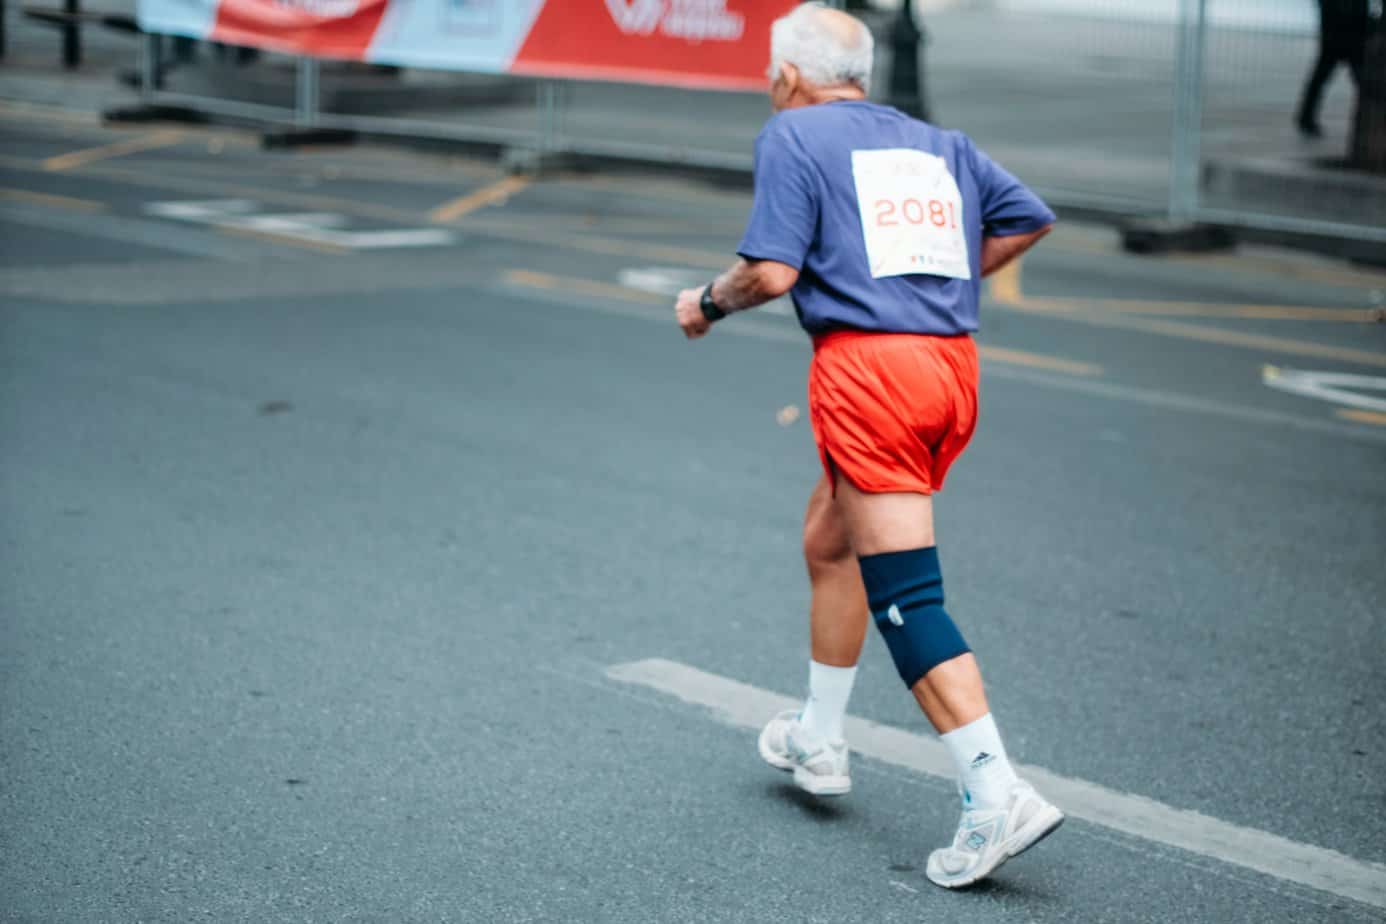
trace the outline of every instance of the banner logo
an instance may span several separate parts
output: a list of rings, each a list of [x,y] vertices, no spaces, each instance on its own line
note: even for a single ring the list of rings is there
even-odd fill
[[[358,0],[276,0],[279,6],[316,17],[325,18],[347,18],[356,14],[358,10]]]
[[[621,32],[628,35],[649,36],[657,29],[665,36],[693,41],[709,40],[734,42],[741,40],[745,27],[744,15],[726,10],[726,0],[605,0],[609,12]]]
[[[610,0],[606,0],[606,5],[619,29],[624,33],[629,34],[649,35],[658,25],[664,13],[664,0]]]

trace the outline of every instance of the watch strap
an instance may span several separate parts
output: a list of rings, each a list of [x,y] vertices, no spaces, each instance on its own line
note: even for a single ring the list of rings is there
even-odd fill
[[[712,283],[709,283],[704,289],[700,298],[700,308],[705,318],[710,322],[714,322],[726,317],[727,313],[716,304],[712,297]]]

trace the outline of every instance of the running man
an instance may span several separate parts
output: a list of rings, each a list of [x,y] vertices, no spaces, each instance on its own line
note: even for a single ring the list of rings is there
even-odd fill
[[[944,131],[867,100],[873,45],[869,31],[852,16],[809,2],[774,23],[770,98],[775,112],[755,141],[755,201],[736,264],[704,288],[682,291],[676,303],[677,320],[688,339],[701,338],[719,319],[791,292],[801,324],[813,340],[808,409],[824,472],[807,505],[803,547],[811,584],[809,694],[803,710],[775,716],[760,734],[759,752],[773,767],[792,771],[796,785],[815,795],[845,795],[851,786],[843,722],[868,624],[875,621],[901,676],[956,761],[963,803],[962,819],[951,846],[931,852],[926,875],[948,888],[971,885],[1060,826],[1064,815],[1015,774],[988,707],[977,662],[946,610],[933,525],[932,496],[973,433],[977,412],[978,358],[971,334],[977,329],[980,279],[1018,257],[1049,230],[1055,217],[1042,201],[983,154],[962,133]]]

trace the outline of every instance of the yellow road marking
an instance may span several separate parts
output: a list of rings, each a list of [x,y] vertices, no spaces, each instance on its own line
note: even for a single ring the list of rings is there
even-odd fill
[[[213,225],[218,231],[235,236],[258,239],[295,246],[327,254],[342,255],[353,252],[351,248],[325,241],[310,239],[289,234],[228,225]]]
[[[1338,417],[1356,422],[1380,426],[1386,426],[1386,413],[1376,412],[1359,409],[1340,409],[1335,412]]]
[[[1103,313],[1219,319],[1275,320],[1370,324],[1386,321],[1386,313],[1383,309],[1319,308],[1309,306],[1245,305],[1192,302],[1172,302],[1145,300],[1071,298],[1033,296],[1020,298],[1018,294],[1009,298],[999,297],[993,284],[992,297],[1003,304],[1019,308],[1063,314],[1085,311]]]
[[[432,222],[440,224],[451,222],[476,210],[503,202],[531,184],[532,178],[521,176],[509,176],[455,199],[432,210],[429,214],[429,218]]]
[[[980,357],[985,361],[992,361],[1078,376],[1094,377],[1102,375],[1102,366],[1024,351],[979,344],[978,350]]]
[[[24,202],[78,211],[93,212],[105,210],[108,205],[100,202],[27,190],[0,188],[0,200]]]
[[[42,169],[52,172],[70,170],[98,161],[176,144],[184,140],[185,132],[167,130],[155,132],[92,148],[75,151],[45,159],[41,163]]]
[[[1371,268],[1306,264],[1300,259],[1286,260],[1270,254],[1240,252],[1232,256],[1216,254],[1168,254],[1157,257],[1131,254],[1122,249],[1115,233],[1106,241],[1090,236],[1079,237],[1073,229],[1066,229],[1062,223],[1045,241],[1044,250],[1115,257],[1144,262],[1155,260],[1169,264],[1182,264],[1239,274],[1266,273],[1284,277],[1321,282],[1344,288],[1368,288],[1386,286],[1386,271]]]
[[[1189,340],[1252,349],[1288,355],[1313,357],[1371,366],[1386,366],[1386,352],[1334,346],[1281,337],[1208,327],[1191,323],[1130,315],[1103,315],[1075,308],[1067,310],[1043,310],[1039,313],[1093,326],[1132,330]],[[1028,298],[1020,304],[1006,307],[1021,311],[1032,310]]]
[[[1378,323],[1386,320],[1386,312],[1381,309],[1351,309],[1269,305],[1245,305],[1124,299],[1063,298],[1036,296],[1024,297],[1021,284],[1021,257],[991,275],[990,296],[999,304],[1023,310],[1069,315],[1086,312],[1222,319],[1282,320],[1346,323]]]
[[[1216,344],[1266,350],[1283,354],[1324,358],[1375,366],[1386,366],[1386,353],[1334,346],[1141,316],[1160,312],[1208,317],[1252,317],[1306,320],[1320,320],[1324,314],[1355,323],[1379,322],[1382,318],[1378,309],[1320,309],[1279,306],[1222,306],[1193,303],[1172,303],[1049,297],[1025,297],[1020,292],[1017,274],[1014,290],[1009,292],[1003,285],[1000,298],[992,291],[994,303],[1012,310],[1050,315],[1094,326],[1133,330]],[[1220,310],[1239,313],[1217,315],[1209,312]]]
[[[1175,321],[1130,317],[1121,319],[1123,326],[1138,330],[1215,344],[1265,350],[1282,354],[1321,358],[1365,365],[1386,367],[1386,352],[1340,347],[1285,338],[1212,328]]]

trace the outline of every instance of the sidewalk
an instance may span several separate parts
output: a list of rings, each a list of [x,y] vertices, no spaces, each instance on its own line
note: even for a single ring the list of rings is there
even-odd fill
[[[1174,30],[1166,24],[957,8],[928,17],[925,62],[928,98],[937,124],[966,131],[996,159],[1057,204],[1115,213],[1161,214],[1167,205],[1173,108]],[[1230,210],[1386,228],[1386,180],[1324,169],[1319,162],[1343,157],[1353,100],[1346,73],[1333,82],[1323,108],[1324,140],[1306,141],[1295,132],[1291,119],[1304,75],[1316,51],[1313,37],[1302,34],[1214,29],[1208,39],[1202,146],[1207,205]],[[752,141],[770,110],[762,94],[708,93],[658,87],[577,82],[566,85],[562,138],[579,149],[636,151],[642,146],[669,147],[738,171],[749,168]],[[344,88],[341,68],[324,67],[323,112],[356,116],[390,114],[462,131],[533,134],[539,122],[529,80],[406,70],[396,77],[359,74]],[[120,66],[134,67],[136,39],[94,28],[83,31],[89,61],[78,75],[59,70],[57,31],[19,22],[11,9],[11,52],[0,69],[0,97],[90,109],[133,103],[137,94],[116,86],[112,74]],[[244,69],[183,68],[169,75],[171,91],[293,105],[292,64],[286,59],[270,56]],[[877,96],[884,94],[890,58],[888,42],[878,40]],[[128,9],[130,0],[98,0]]]

